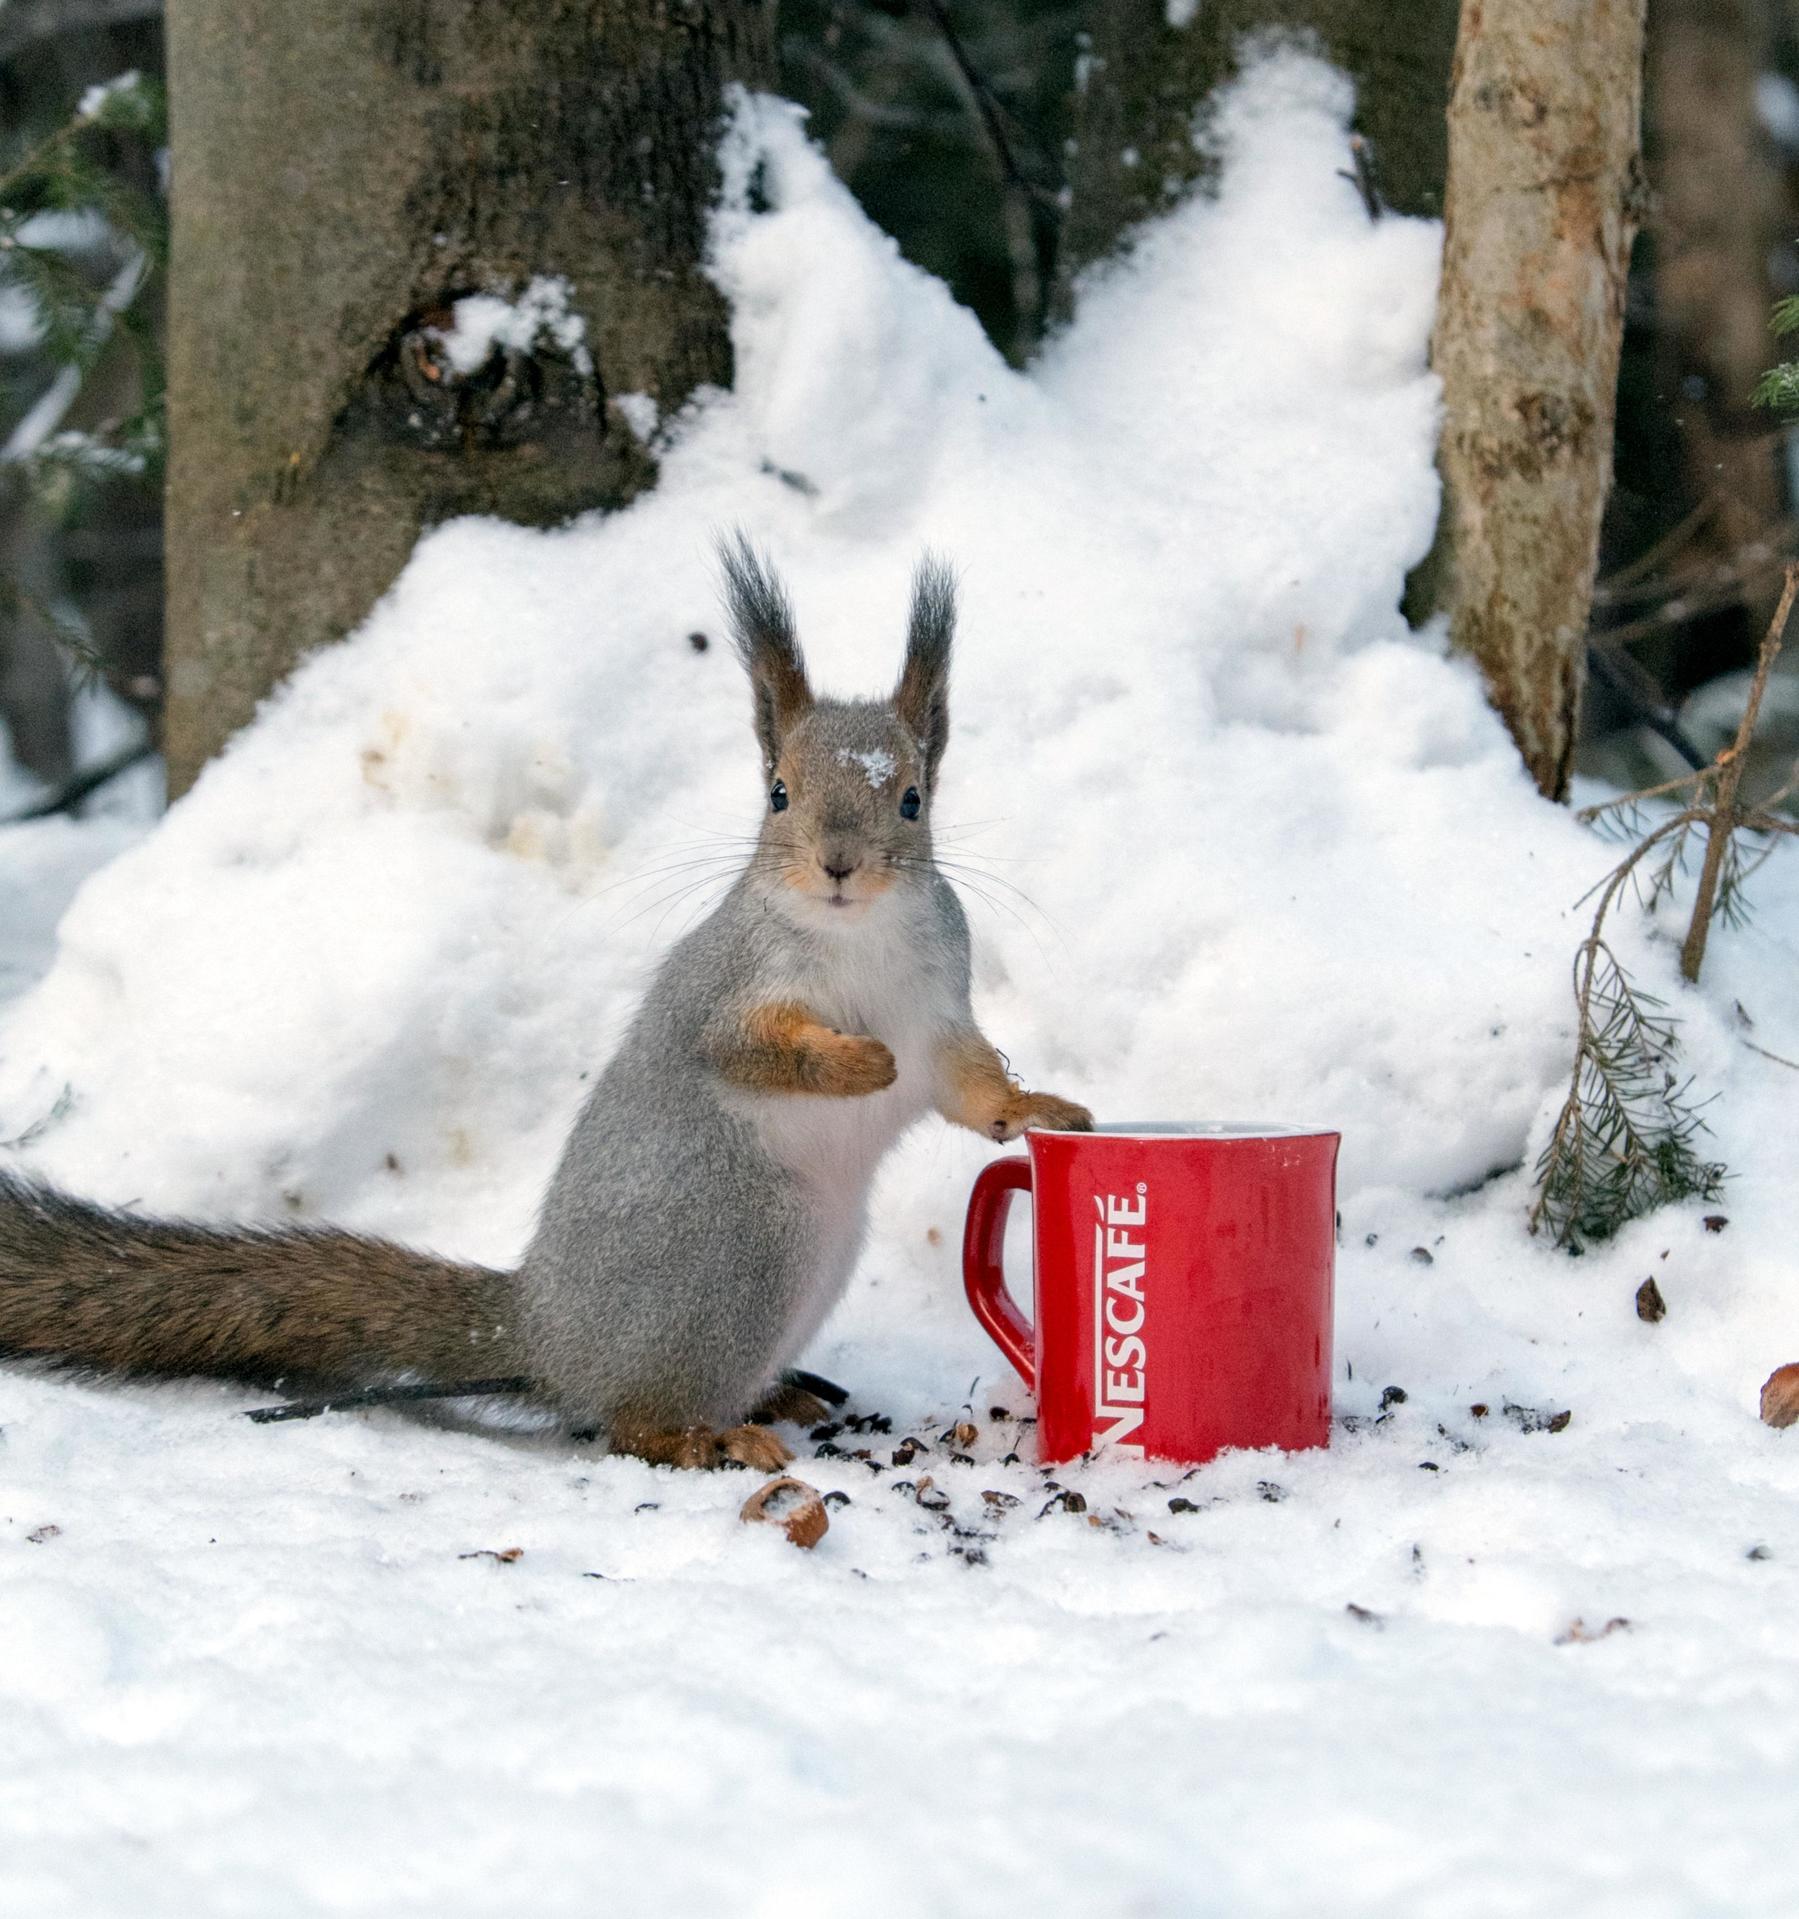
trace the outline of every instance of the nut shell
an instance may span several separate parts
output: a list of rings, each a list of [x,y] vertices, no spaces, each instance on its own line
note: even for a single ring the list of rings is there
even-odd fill
[[[779,1526],[792,1544],[807,1549],[815,1547],[829,1529],[827,1509],[817,1489],[794,1477],[784,1476],[768,1481],[747,1499],[740,1510],[739,1519],[746,1523],[767,1523]]]
[[[1760,1402],[1760,1418],[1772,1427],[1787,1427],[1799,1421],[1799,1362],[1782,1365],[1772,1373],[1761,1389]]]

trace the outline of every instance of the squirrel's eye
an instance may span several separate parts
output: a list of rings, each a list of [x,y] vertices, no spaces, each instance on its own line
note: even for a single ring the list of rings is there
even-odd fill
[[[908,787],[902,797],[899,810],[903,818],[910,820],[918,818],[921,808],[921,797],[916,787]]]
[[[772,811],[779,812],[786,809],[790,800],[784,781],[777,780],[771,788],[770,800]]]

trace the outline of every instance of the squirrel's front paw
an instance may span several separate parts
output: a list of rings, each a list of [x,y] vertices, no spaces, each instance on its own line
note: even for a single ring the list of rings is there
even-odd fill
[[[828,1096],[863,1096],[891,1087],[897,1077],[897,1065],[890,1049],[878,1040],[866,1035],[833,1034],[818,1050],[813,1090]]]
[[[1081,1132],[1093,1131],[1094,1123],[1091,1112],[1085,1107],[1050,1094],[1036,1093],[1020,1093],[1006,1104],[994,1122],[991,1131],[994,1138],[1002,1142],[1013,1140],[1026,1130],[1076,1131]]]

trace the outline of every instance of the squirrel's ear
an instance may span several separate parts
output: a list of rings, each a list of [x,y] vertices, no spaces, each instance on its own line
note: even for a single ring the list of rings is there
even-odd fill
[[[740,529],[718,541],[725,601],[738,652],[750,678],[754,701],[754,725],[768,771],[773,771],[785,733],[812,708],[813,699],[787,593],[772,567]]]
[[[894,709],[919,743],[924,758],[927,789],[933,785],[949,731],[948,674],[956,617],[955,579],[949,565],[941,557],[926,552],[914,575],[905,664],[894,697]]]

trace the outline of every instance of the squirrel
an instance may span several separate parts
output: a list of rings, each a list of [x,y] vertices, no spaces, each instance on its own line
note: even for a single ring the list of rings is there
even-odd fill
[[[466,1265],[328,1227],[228,1230],[111,1211],[0,1171],[0,1356],[41,1358],[106,1373],[282,1381],[298,1376],[343,1389],[414,1379],[449,1387],[472,1374],[513,1376],[562,1424],[655,1463],[704,1468],[725,1459],[773,1472],[793,1456],[765,1421],[823,1418],[824,1406],[786,1371],[841,1297],[864,1238],[868,1192],[883,1156],[927,1110],[999,1142],[1032,1128],[1090,1130],[1084,1106],[1020,1087],[972,1017],[969,930],[958,896],[933,859],[932,810],[949,727],[948,672],[957,610],[949,568],[928,554],[915,571],[903,669],[890,699],[844,701],[814,695],[785,586],[741,530],[718,546],[730,627],[750,681],[767,797],[757,844],[720,904],[670,950],[573,1127],[518,1271]]]

